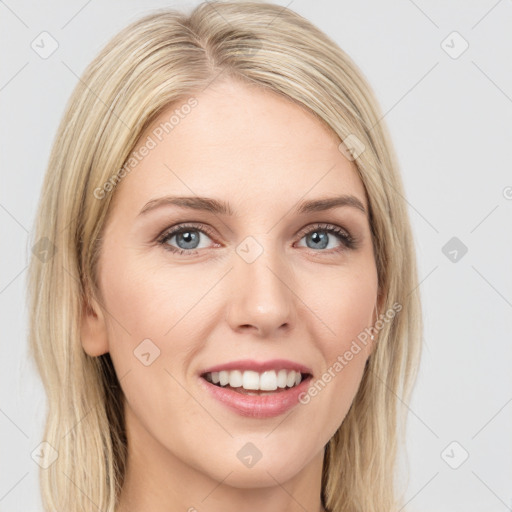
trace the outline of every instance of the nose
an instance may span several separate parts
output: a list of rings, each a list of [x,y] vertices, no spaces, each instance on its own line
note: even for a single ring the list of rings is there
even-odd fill
[[[265,249],[256,259],[250,263],[235,253],[234,258],[234,267],[230,274],[230,280],[228,316],[228,323],[233,330],[239,332],[250,331],[256,336],[261,338],[277,336],[290,331],[294,326],[297,312],[296,307],[296,299],[291,281],[293,276],[288,265],[284,259],[275,253]]]

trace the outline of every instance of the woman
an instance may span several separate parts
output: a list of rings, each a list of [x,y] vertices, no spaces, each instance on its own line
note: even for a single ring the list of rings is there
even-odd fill
[[[45,262],[34,257],[30,265],[31,347],[46,390],[49,406],[45,435],[50,460],[40,479],[45,510],[134,512],[145,510],[393,511],[402,503],[394,484],[395,460],[406,412],[396,406],[409,398],[419,364],[422,323],[413,244],[397,163],[375,97],[358,68],[332,40],[291,10],[267,3],[205,3],[188,15],[169,10],[146,16],[120,32],[87,67],[70,100],[53,147],[33,235],[55,249]]]

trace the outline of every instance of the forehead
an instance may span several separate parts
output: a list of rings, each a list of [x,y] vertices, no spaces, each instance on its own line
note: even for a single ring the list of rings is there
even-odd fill
[[[235,204],[261,207],[266,200],[270,204],[276,201],[286,203],[329,194],[355,194],[366,207],[365,192],[355,166],[338,150],[339,138],[312,114],[286,98],[272,91],[234,81],[224,81],[210,86],[200,93],[193,95],[197,103],[194,108],[179,110],[187,101],[188,97],[164,109],[143,134],[135,150],[139,150],[151,138],[153,147],[121,183],[124,193],[136,202],[153,199],[163,193],[220,197]]]

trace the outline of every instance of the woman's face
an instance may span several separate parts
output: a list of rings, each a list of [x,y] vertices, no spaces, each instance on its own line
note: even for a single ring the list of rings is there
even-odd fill
[[[196,96],[197,106],[181,109],[186,100],[165,110],[143,135],[136,150],[143,158],[118,184],[105,231],[98,270],[101,304],[93,302],[96,313],[86,315],[82,328],[82,344],[91,356],[109,351],[126,398],[126,418],[131,456],[147,462],[158,460],[170,467],[192,468],[218,481],[225,479],[237,487],[256,487],[288,480],[322,458],[324,446],[342,422],[356,394],[371,347],[363,344],[349,361],[345,355],[361,332],[374,323],[377,277],[364,189],[353,163],[338,148],[339,141],[310,114],[280,96],[229,80],[212,85]],[[266,373],[223,373],[237,387],[239,376],[250,388],[253,377],[274,387],[273,367],[279,384],[294,378],[283,372],[298,365],[313,376],[301,385],[303,403],[297,400],[297,392],[280,388],[264,397],[223,390],[204,379],[203,372],[212,368],[251,369],[236,361],[270,363]],[[318,207],[302,208],[307,202],[351,196],[352,202],[329,209]],[[319,379],[323,382],[315,396],[303,397],[311,384]],[[231,211],[213,211],[212,201]],[[191,198],[174,205],[169,198]],[[167,125],[176,108],[180,114]],[[182,227],[181,235],[169,232]]]

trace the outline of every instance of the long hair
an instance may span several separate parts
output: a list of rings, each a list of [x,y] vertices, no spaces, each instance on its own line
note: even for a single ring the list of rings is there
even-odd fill
[[[401,501],[395,480],[398,449],[405,436],[406,410],[401,405],[409,400],[417,376],[423,331],[414,244],[397,161],[378,103],[362,72],[336,43],[300,15],[284,7],[263,2],[206,2],[186,14],[165,8],[132,23],[113,38],[85,70],[72,93],[56,135],[47,168],[32,237],[34,252],[30,262],[28,288],[30,320],[29,344],[49,400],[44,435],[57,459],[39,474],[43,503],[46,510],[114,512],[125,473],[127,448],[121,387],[108,353],[94,358],[84,352],[80,338],[81,313],[92,297],[100,300],[96,271],[103,230],[116,185],[141,134],[168,105],[184,103],[219,77],[228,77],[270,90],[306,109],[338,136],[343,150],[356,141],[360,150],[344,152],[353,160],[366,191],[381,303],[380,312],[402,308],[390,322],[382,316],[377,346],[367,362],[359,389],[345,418],[325,448],[321,496],[324,506],[331,512],[392,512]]]

